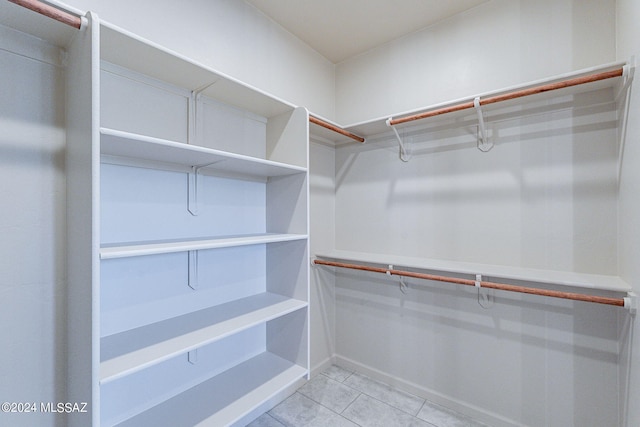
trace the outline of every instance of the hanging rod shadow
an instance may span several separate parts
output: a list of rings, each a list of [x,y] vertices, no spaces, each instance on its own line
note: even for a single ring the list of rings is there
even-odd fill
[[[365,138],[359,136],[341,128],[325,121],[316,117],[309,115],[309,120],[310,122],[342,135],[350,138],[358,142],[363,143],[365,142]]]
[[[50,5],[37,0],[7,0],[10,2],[18,5],[48,17],[77,29],[81,29],[83,25],[83,20],[81,17],[74,15]]]
[[[388,275],[392,275],[444,282],[481,288],[485,288],[543,296],[570,300],[587,302],[622,307],[628,309],[631,314],[635,314],[637,307],[636,295],[631,292],[625,298],[616,298],[593,295],[536,288],[484,281],[473,279],[468,279],[421,273],[362,265],[314,259],[313,264],[379,273]]]

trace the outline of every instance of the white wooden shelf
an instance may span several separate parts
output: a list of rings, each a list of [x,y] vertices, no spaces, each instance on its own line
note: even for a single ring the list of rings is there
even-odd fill
[[[404,267],[431,271],[473,275],[480,274],[487,277],[523,281],[551,285],[624,293],[631,291],[631,286],[617,276],[579,273],[573,272],[548,270],[520,267],[495,265],[409,257],[337,250],[325,253],[316,253],[317,257],[348,262],[352,262],[387,265],[391,264],[396,268]]]
[[[264,178],[305,173],[306,169],[301,167],[222,151],[203,147],[105,128],[101,128],[101,156],[112,156],[116,159],[131,159],[146,162],[144,163],[155,162],[157,167],[161,169],[165,165],[176,165],[188,167],[197,166],[204,166],[202,170],[208,169],[220,172]]]
[[[100,379],[101,385],[149,367],[175,356],[214,342],[232,334],[307,307],[309,303],[266,292],[220,305],[124,332],[101,339],[101,350]]]
[[[218,100],[224,103],[270,118],[294,109],[293,105],[188,58],[107,22],[102,21],[100,30],[101,44],[101,58],[111,63],[122,66],[151,77],[177,86],[193,90],[210,85],[202,94]]]
[[[306,369],[269,352],[265,352],[246,361],[180,394],[171,398],[152,408],[117,425],[123,427],[132,426],[163,426],[172,427],[176,425],[210,427],[226,426],[238,421],[244,416],[268,401],[271,397],[283,391],[305,377],[307,373]]]
[[[221,248],[264,244],[302,240],[306,239],[308,235],[292,234],[284,234],[266,233],[266,234],[235,236],[227,236],[211,238],[186,239],[145,242],[133,242],[122,244],[113,244],[103,245],[100,250],[100,258],[103,260],[109,259],[170,253],[198,250],[216,249]]]

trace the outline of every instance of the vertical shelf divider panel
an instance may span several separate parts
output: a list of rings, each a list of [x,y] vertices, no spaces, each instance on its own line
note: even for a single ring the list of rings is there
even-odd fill
[[[100,94],[99,47],[100,23],[96,14],[88,13],[86,17],[88,24],[86,28],[78,31],[68,47],[67,88],[67,149],[66,153],[67,185],[68,305],[68,368],[69,377],[67,402],[87,402],[87,413],[75,413],[68,416],[68,425],[73,426],[99,425],[100,413],[98,380],[99,376],[99,289],[100,285],[99,262],[99,175],[100,171],[99,148],[99,106]]]
[[[94,287],[94,294],[105,293],[97,312],[107,328],[96,333],[93,343],[100,355],[100,368],[92,378],[92,386],[100,385],[104,410],[93,424],[112,425],[244,425],[282,400],[309,377],[309,328],[308,111],[273,97],[103,21],[100,41],[103,73],[108,73],[99,126],[100,150],[104,173],[93,181],[104,190],[96,209],[101,212],[101,247],[91,251],[103,264],[102,290]],[[188,174],[198,167],[198,212],[188,212]],[[144,272],[165,265],[170,278],[159,283],[157,275]],[[120,319],[123,312],[134,317],[139,311],[140,320]],[[189,277],[197,275],[199,285],[189,288]],[[188,254],[198,256],[198,263],[188,262]],[[136,126],[138,114],[145,125]]]

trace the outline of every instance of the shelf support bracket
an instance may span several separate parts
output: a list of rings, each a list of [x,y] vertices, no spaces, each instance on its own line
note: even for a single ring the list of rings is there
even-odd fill
[[[391,124],[392,118],[386,120],[387,126],[391,127],[397,139],[399,147],[399,158],[404,162],[408,162],[412,156],[412,152],[411,148],[405,145],[396,128]]]
[[[197,363],[198,359],[198,350],[196,349],[194,350],[192,350],[187,353],[187,359],[190,364],[194,365]]]
[[[198,108],[202,94],[208,88],[215,84],[219,80],[216,80],[211,83],[206,84],[191,91],[189,98],[188,118],[188,122],[187,143],[191,145],[196,144],[197,137],[199,136],[199,127],[201,123],[198,114]]]
[[[190,214],[196,217],[199,213],[198,194],[198,190],[200,178],[199,171],[200,167],[196,166],[192,166],[191,170],[188,174],[188,210]]]
[[[477,147],[480,151],[485,152],[490,151],[493,147],[493,142],[489,142],[488,133],[486,127],[480,103],[480,97],[476,97],[474,100],[474,105],[478,118],[479,135],[478,138]]]
[[[220,161],[212,162],[212,163],[196,166],[191,166],[191,170],[188,174],[188,183],[187,202],[188,204],[187,209],[193,216],[197,216],[199,213],[199,201],[198,196],[201,178],[200,169],[208,167],[220,162]]]
[[[198,250],[192,250],[188,252],[188,286],[195,291],[198,287]]]

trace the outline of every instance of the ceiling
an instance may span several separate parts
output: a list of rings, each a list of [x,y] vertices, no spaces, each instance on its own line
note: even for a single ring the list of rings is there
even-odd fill
[[[413,32],[471,8],[489,0],[245,0],[334,63],[338,63],[387,42]]]

